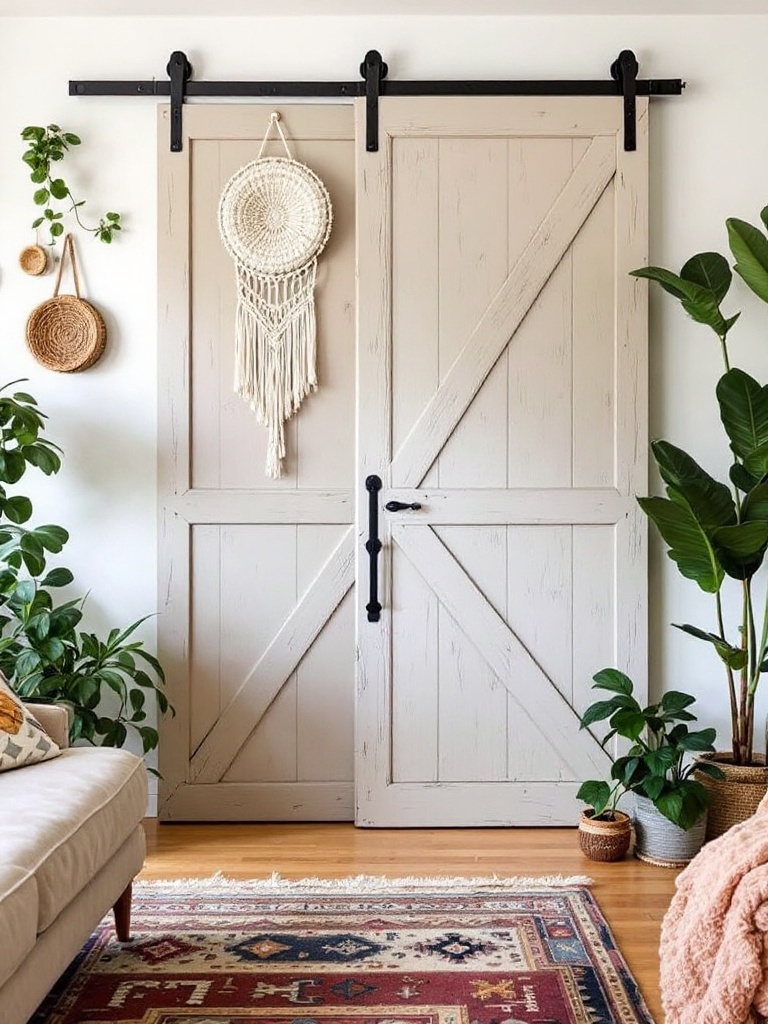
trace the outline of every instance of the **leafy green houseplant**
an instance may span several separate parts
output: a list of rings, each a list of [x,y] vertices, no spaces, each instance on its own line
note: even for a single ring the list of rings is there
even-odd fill
[[[31,226],[36,230],[44,226],[48,230],[50,238],[49,244],[53,245],[64,230],[62,222],[65,213],[73,212],[79,226],[105,243],[111,243],[117,232],[121,232],[121,219],[119,213],[107,212],[94,227],[85,226],[80,217],[80,210],[85,204],[84,200],[75,200],[69,186],[53,166],[64,160],[66,153],[73,147],[81,145],[81,140],[76,134],[62,130],[57,124],[51,124],[46,127],[29,125],[22,130],[21,137],[28,144],[22,159],[29,169],[31,180],[36,187],[33,196],[34,205],[42,208],[41,215],[35,218]],[[60,202],[70,204],[64,211],[54,208]]]
[[[147,723],[149,708],[155,703],[162,714],[170,708],[163,689],[164,675],[159,663],[134,636],[143,619],[123,629],[112,629],[105,640],[78,628],[82,619],[82,598],[57,604],[53,591],[74,581],[72,572],[63,566],[48,568],[48,557],[60,553],[68,539],[68,532],[57,525],[26,526],[33,514],[32,502],[24,495],[7,493],[31,467],[49,476],[60,471],[60,449],[43,436],[45,417],[32,396],[22,391],[7,393],[18,381],[0,388],[0,669],[16,692],[26,700],[65,703],[73,713],[70,738],[98,745],[123,746],[131,729],[139,736],[145,754],[157,746],[157,729]]]
[[[640,505],[657,528],[681,574],[713,596],[713,620],[707,629],[685,623],[676,627],[711,646],[722,663],[727,689],[731,722],[732,763],[740,767],[759,763],[754,750],[754,699],[761,677],[768,669],[768,588],[755,580],[768,548],[768,388],[731,363],[729,336],[741,313],[727,317],[721,308],[732,284],[732,273],[728,260],[717,252],[703,252],[688,260],[677,275],[661,267],[640,268],[633,275],[653,280],[678,300],[691,319],[709,328],[717,339],[725,369],[714,390],[732,461],[727,484],[714,478],[686,452],[664,440],[653,441],[652,453],[666,489],[666,497],[640,498]],[[735,270],[761,302],[768,303],[768,240],[765,231],[737,218],[726,220],[730,250],[735,261]],[[730,588],[740,613],[737,630],[728,633],[723,599]],[[762,225],[768,229],[768,206],[761,212]]]
[[[613,668],[606,668],[595,674],[593,688],[609,692],[611,697],[591,704],[582,715],[581,727],[586,728],[608,719],[609,729],[601,742],[604,747],[615,735],[629,741],[630,745],[626,753],[613,760],[609,782],[604,780],[588,780],[581,785],[577,797],[590,805],[597,816],[615,811],[619,799],[627,791],[649,799],[659,813],[684,831],[689,830],[700,821],[709,804],[709,793],[702,784],[692,777],[696,765],[686,762],[691,753],[714,752],[715,728],[690,731],[688,724],[697,718],[688,710],[696,698],[678,691],[667,691],[660,701],[643,708],[633,695],[633,683],[625,674]],[[706,764],[703,770],[718,779],[722,774],[714,764]]]

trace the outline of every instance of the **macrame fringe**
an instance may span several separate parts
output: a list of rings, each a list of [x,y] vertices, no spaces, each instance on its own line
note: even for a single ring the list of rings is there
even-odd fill
[[[334,879],[308,877],[300,880],[285,879],[276,872],[266,879],[236,879],[217,873],[205,879],[179,879],[164,881],[140,881],[134,884],[140,889],[161,889],[194,891],[239,890],[263,894],[284,893],[310,894],[319,891],[343,894],[414,891],[452,890],[461,893],[482,890],[502,892],[547,889],[562,889],[591,886],[594,880],[584,875],[565,876],[559,875],[539,877],[534,876],[424,877],[414,876],[389,878],[381,876],[360,875]]]
[[[314,307],[314,290],[316,275],[316,260],[294,273],[277,277],[261,277],[241,265],[237,270],[238,302],[236,318],[235,391],[251,404],[259,423],[268,427],[268,443],[265,473],[275,479],[282,475],[282,462],[286,453],[284,424],[297,410],[308,393],[317,388],[316,367],[316,323]]]

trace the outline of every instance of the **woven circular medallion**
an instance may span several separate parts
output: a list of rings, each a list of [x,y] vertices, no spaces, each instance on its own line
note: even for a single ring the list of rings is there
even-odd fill
[[[37,306],[29,316],[26,328],[26,339],[28,347],[36,359],[46,368],[62,372],[74,372],[86,369],[94,364],[104,351],[106,340],[106,326],[100,314],[89,302],[74,295],[58,295]]]
[[[330,234],[332,215],[330,198],[324,185],[311,169],[292,159],[271,157],[254,160],[236,172],[224,188],[219,207],[219,226],[224,245],[233,259],[256,274],[276,276],[290,273],[306,265],[322,251]]]
[[[24,272],[32,276],[38,276],[46,272],[48,268],[48,255],[46,251],[42,246],[36,245],[25,246],[19,256],[19,265]]]

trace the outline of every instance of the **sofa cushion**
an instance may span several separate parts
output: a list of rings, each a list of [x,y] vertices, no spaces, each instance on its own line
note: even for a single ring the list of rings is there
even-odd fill
[[[22,767],[50,759],[59,755],[61,749],[46,733],[28,710],[10,688],[4,677],[0,673],[0,772]]]
[[[6,773],[0,782],[0,802],[3,812],[1,851],[3,862],[20,868],[36,878],[39,904],[37,931],[43,932],[132,833],[146,812],[147,788],[146,770],[141,759],[126,751],[100,747],[64,750],[55,762],[42,762],[19,772]]]
[[[37,934],[38,906],[36,880],[21,868],[4,865],[0,867],[0,988],[13,974],[35,945]]]

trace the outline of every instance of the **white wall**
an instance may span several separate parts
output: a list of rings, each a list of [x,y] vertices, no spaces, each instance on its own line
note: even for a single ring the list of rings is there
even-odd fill
[[[38,517],[72,528],[66,562],[75,570],[79,591],[92,590],[87,613],[94,626],[123,623],[155,609],[156,537],[155,442],[156,411],[155,100],[67,97],[69,78],[161,78],[171,50],[185,49],[200,79],[354,79],[366,49],[380,48],[397,78],[600,78],[622,47],[636,50],[644,77],[684,77],[689,83],[685,96],[652,102],[651,259],[676,268],[694,251],[725,246],[724,218],[732,214],[755,220],[768,198],[768,111],[766,107],[768,16],[596,17],[513,17],[205,18],[0,18],[0,381],[24,376],[50,418],[50,436],[63,446],[67,458],[59,478],[26,488],[36,498]],[[22,334],[29,310],[51,293],[52,278],[27,278],[16,265],[19,250],[31,240],[31,189],[21,161],[20,128],[53,121],[79,133],[85,141],[67,165],[73,191],[88,198],[85,215],[116,209],[123,212],[126,232],[112,247],[78,236],[88,294],[106,314],[110,333],[107,356],[88,373],[69,376],[46,372],[27,355]],[[720,371],[719,354],[707,331],[687,321],[676,306],[653,295],[651,341],[651,429],[690,450],[711,470],[723,473],[729,463],[717,421],[713,384]],[[728,747],[726,700],[721,670],[709,651],[668,627],[669,620],[713,626],[711,600],[681,578],[654,542],[651,572],[651,692],[679,686],[700,695],[702,719],[721,728],[721,744]],[[728,308],[752,308],[734,333],[734,361],[768,381],[768,318],[739,286]],[[147,625],[143,634],[152,644],[155,626]]]

